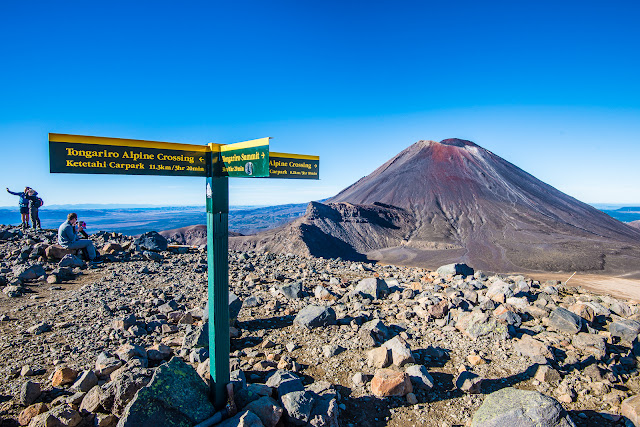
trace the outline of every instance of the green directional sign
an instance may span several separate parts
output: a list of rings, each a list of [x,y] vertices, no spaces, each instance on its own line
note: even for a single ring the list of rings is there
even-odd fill
[[[220,146],[221,172],[221,176],[238,177],[269,177],[269,138],[262,138],[254,140]]]
[[[269,157],[269,163],[270,169],[269,178],[310,179],[319,180],[319,157],[315,156],[295,154],[270,152]]]
[[[111,174],[140,175],[194,176],[207,177],[207,156],[211,148],[207,146],[161,142],[87,136],[49,133],[50,173]]]

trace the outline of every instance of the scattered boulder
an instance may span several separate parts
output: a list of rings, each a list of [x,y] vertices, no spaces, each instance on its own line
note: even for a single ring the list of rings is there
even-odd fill
[[[474,276],[474,269],[465,264],[461,263],[454,263],[439,267],[436,271],[439,277],[441,277],[461,275],[466,276]]]
[[[527,391],[508,387],[492,393],[486,396],[483,403],[473,416],[471,427],[497,427],[512,426],[535,427],[576,427],[573,422],[559,402],[550,397],[535,391]]]
[[[52,379],[52,386],[57,387],[68,384],[72,384],[76,380],[77,376],[77,371],[73,369],[66,367],[55,370]]]
[[[34,417],[38,415],[48,411],[50,409],[46,403],[36,403],[29,406],[22,411],[20,413],[18,417],[18,422],[21,426],[25,426],[29,424]]]
[[[45,256],[49,259],[57,260],[61,260],[64,256],[69,255],[76,255],[79,251],[76,249],[71,249],[65,248],[59,245],[50,245],[45,250]]]
[[[376,372],[371,382],[371,389],[373,394],[378,397],[399,396],[403,396],[413,391],[413,389],[409,375],[404,372],[395,371],[390,369],[379,369]]]
[[[609,324],[609,330],[612,336],[621,338],[623,340],[631,342],[635,340],[640,332],[640,322],[634,320],[626,319],[622,319]]]
[[[27,381],[22,384],[20,391],[18,402],[24,406],[29,406],[37,400],[40,396],[42,392],[40,384],[32,381]]]
[[[455,384],[458,389],[466,393],[473,394],[477,394],[481,393],[481,388],[483,380],[480,376],[470,371],[462,371],[456,379]]]
[[[137,246],[139,246],[141,250],[145,251],[158,252],[166,251],[168,247],[168,243],[165,237],[164,237],[157,232],[151,231],[152,232],[147,232],[141,235],[136,241]]]
[[[305,390],[300,391],[293,391],[281,396],[280,398],[286,411],[289,424],[297,426],[303,426],[308,425],[313,407],[314,399],[313,393]]]
[[[561,307],[558,307],[552,311],[548,319],[550,327],[559,332],[570,334],[577,334],[582,328],[582,318],[568,310]]]
[[[302,282],[300,281],[290,283],[281,285],[278,288],[279,293],[283,295],[289,299],[298,299],[303,296],[302,287]]]
[[[429,373],[426,367],[422,365],[411,365],[404,370],[409,376],[413,386],[418,389],[431,390],[434,386],[434,379]]]
[[[153,427],[160,425],[171,426],[196,424],[209,418],[216,412],[208,397],[208,387],[192,367],[188,365],[179,358],[174,357],[167,363],[157,368],[150,383],[138,391],[134,398],[127,406],[119,423],[119,427],[142,427],[146,426]]]
[[[354,291],[354,292],[362,295],[373,300],[383,298],[389,293],[389,289],[385,281],[381,279],[377,278],[366,278],[359,281]]]
[[[259,417],[262,423],[266,427],[275,427],[278,423],[283,414],[284,410],[275,400],[268,396],[264,396],[248,404],[244,409],[250,411]]]
[[[60,261],[58,264],[58,267],[63,268],[63,267],[74,268],[79,267],[77,268],[82,268],[86,267],[86,263],[81,259],[75,255],[73,254],[66,254]]]
[[[384,343],[382,346],[390,351],[392,355],[393,364],[399,367],[403,366],[408,363],[412,363],[415,362],[409,346],[406,342],[398,336],[397,336]]]
[[[317,327],[322,327],[335,324],[336,322],[336,315],[334,310],[330,307],[310,305],[300,311],[296,316],[293,323],[296,325],[309,329]]]
[[[18,267],[15,273],[19,280],[24,281],[32,281],[46,275],[46,272],[41,264],[35,264],[27,267],[23,266]]]

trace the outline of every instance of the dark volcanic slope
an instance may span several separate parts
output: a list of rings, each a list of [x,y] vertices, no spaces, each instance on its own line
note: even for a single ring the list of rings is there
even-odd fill
[[[370,258],[389,262],[432,266],[435,262],[464,261],[475,267],[500,271],[531,270],[587,270],[630,271],[638,268],[640,257],[640,231],[620,222],[548,185],[503,159],[471,142],[457,139],[448,139],[440,142],[419,141],[403,151],[376,170],[325,202],[333,209],[340,205],[349,204],[356,210],[378,203],[401,212],[406,219],[401,223],[390,222],[390,226],[402,232],[375,245],[364,245],[355,228],[367,235],[375,230],[365,231],[365,221],[351,225],[352,233],[339,233],[346,223],[344,216],[319,219],[318,215],[304,217],[283,228],[314,227]],[[321,241],[314,241],[312,245],[322,245]],[[415,222],[408,225],[409,217]]]

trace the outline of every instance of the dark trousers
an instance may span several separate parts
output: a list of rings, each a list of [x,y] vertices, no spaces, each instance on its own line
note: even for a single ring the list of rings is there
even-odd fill
[[[30,208],[30,215],[33,227],[36,228],[41,228],[41,225],[39,217],[38,208]]]

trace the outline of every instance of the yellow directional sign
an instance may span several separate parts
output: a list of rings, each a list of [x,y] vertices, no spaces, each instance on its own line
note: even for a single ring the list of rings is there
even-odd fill
[[[207,156],[210,151],[218,148],[219,144],[209,146],[127,139],[49,133],[50,173],[111,174],[144,175],[193,176],[207,176]]]
[[[269,159],[270,170],[269,177],[274,178],[303,179],[319,179],[319,156],[302,155],[298,154],[270,152]]]

